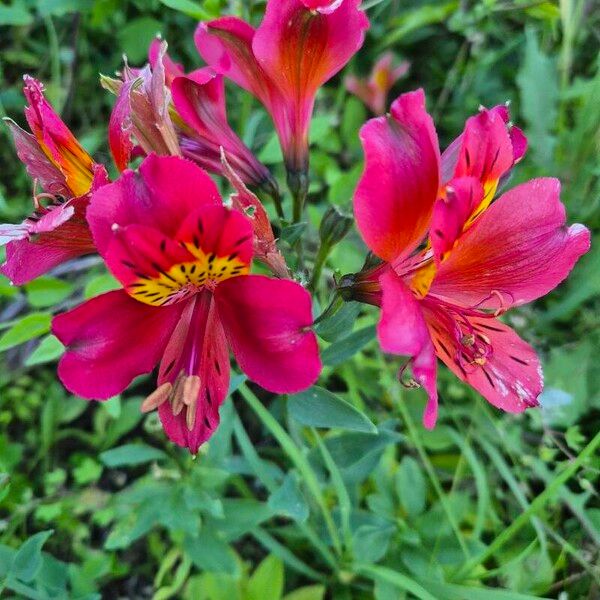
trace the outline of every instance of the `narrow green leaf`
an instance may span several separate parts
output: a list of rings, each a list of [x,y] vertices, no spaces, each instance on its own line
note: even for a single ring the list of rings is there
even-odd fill
[[[106,451],[100,454],[100,460],[109,467],[134,466],[148,462],[162,459],[166,457],[165,453],[156,448],[142,444],[128,444]]]
[[[405,456],[402,460],[396,475],[396,488],[398,496],[403,507],[407,514],[411,517],[417,516],[424,511],[426,502],[426,482],[420,466],[416,460],[409,456]]]
[[[290,396],[288,403],[288,409],[291,416],[301,424],[316,427],[337,428],[368,433],[377,433],[377,428],[362,412],[344,400],[325,389],[318,386],[314,386],[309,390]]]
[[[54,361],[62,355],[64,351],[64,346],[54,335],[49,335],[42,339],[40,344],[25,361],[25,365],[29,367]]]
[[[52,318],[50,314],[44,313],[31,313],[18,321],[7,331],[0,337],[0,352],[5,351],[37,337],[41,336],[49,332]]]
[[[338,340],[322,352],[322,360],[325,365],[332,366],[336,366],[341,364],[352,357],[371,341],[375,338],[375,326],[369,326],[358,330],[343,338]]]
[[[53,277],[41,277],[25,285],[25,289],[28,301],[31,306],[35,308],[44,308],[52,306],[61,302],[69,296],[73,292],[74,288],[72,284]]]

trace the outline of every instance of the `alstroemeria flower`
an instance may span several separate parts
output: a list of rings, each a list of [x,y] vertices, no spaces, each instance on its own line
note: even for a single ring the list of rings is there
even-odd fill
[[[376,115],[383,115],[386,111],[388,95],[395,83],[406,75],[410,67],[409,61],[403,61],[394,67],[395,58],[391,52],[386,52],[379,59],[374,66],[368,79],[362,79],[352,75],[348,76],[345,81],[346,89],[357,97]]]
[[[437,419],[436,355],[460,378],[475,388],[494,406],[514,414],[536,405],[543,386],[541,365],[534,350],[497,317],[509,308],[527,303],[548,293],[567,277],[579,257],[589,249],[591,235],[583,225],[565,226],[565,209],[559,200],[560,184],[555,178],[534,179],[507,192],[490,205],[499,181],[524,151],[521,137],[512,142],[501,110],[493,109],[471,118],[453,150],[458,158],[444,176],[436,132],[426,109],[422,90],[400,96],[393,104],[390,115],[371,120],[362,129],[361,136],[366,156],[366,168],[355,193],[354,204],[358,227],[369,248],[384,262],[380,266],[345,281],[354,296],[382,307],[377,337],[384,352],[411,356],[413,376],[430,395],[423,423],[432,428]]]
[[[29,76],[25,76],[24,94],[30,105],[25,110],[25,115],[32,133],[26,132],[11,120],[7,120],[15,145],[17,153],[33,180],[41,185],[44,193],[34,193],[34,212],[19,225],[0,225],[0,245],[8,244],[6,251],[7,261],[0,269],[15,285],[21,285],[45,273],[62,262],[95,251],[89,228],[85,219],[85,210],[89,200],[88,193],[108,182],[108,177],[104,166],[97,164],[83,148],[43,95],[43,87],[41,83]]]
[[[229,347],[248,378],[275,393],[293,393],[313,385],[321,369],[316,338],[312,331],[311,296],[296,282],[249,274],[253,251],[252,225],[241,212],[224,207],[216,186],[204,171],[185,158],[148,156],[137,172],[126,170],[118,181],[94,192],[87,216],[100,254],[123,288],[93,299],[54,319],[53,332],[68,348],[59,365],[59,377],[70,391],[86,398],[105,399],[122,392],[137,375],[148,373],[159,365],[158,386],[141,407],[145,412],[157,408],[167,435],[180,446],[188,447],[193,453],[211,436],[219,423],[219,407],[227,395],[229,376]]]
[[[262,102],[272,117],[279,137],[291,181],[304,179],[308,164],[308,134],[316,93],[323,84],[341,70],[362,44],[369,22],[364,12],[359,8],[360,0],[268,0],[264,21],[256,30],[244,21],[234,17],[226,17],[200,24],[196,32],[195,39],[199,53],[211,67],[254,95]]]

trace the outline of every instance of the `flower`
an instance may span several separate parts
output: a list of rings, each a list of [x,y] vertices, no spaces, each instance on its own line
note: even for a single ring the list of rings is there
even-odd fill
[[[308,134],[316,94],[320,86],[340,71],[362,44],[369,22],[363,11],[359,9],[360,0],[268,0],[264,19],[257,30],[236,17],[226,17],[200,24],[196,32],[195,39],[199,53],[214,70],[226,76],[258,98],[272,116],[281,144],[292,187],[307,186],[306,175],[308,164]]]
[[[5,275],[16,285],[21,285],[43,274],[64,261],[96,251],[85,218],[85,211],[89,200],[88,193],[108,182],[108,176],[103,165],[94,162],[44,97],[42,84],[26,74],[24,92],[29,105],[25,110],[26,119],[33,133],[26,132],[11,120],[7,120],[19,158],[25,165],[30,176],[43,187],[44,193],[34,193],[34,212],[19,225],[0,225],[0,245],[7,244],[6,252],[7,260],[0,270]]]
[[[394,55],[390,52],[385,52],[378,60],[374,66],[368,80],[361,79],[353,75],[347,77],[345,81],[346,89],[357,97],[376,115],[383,115],[386,111],[388,94],[391,90],[397,81],[404,77],[407,73],[411,64],[407,61],[402,61],[395,67],[393,66],[394,60]]]
[[[560,200],[560,181],[550,178],[535,179],[509,190],[492,203],[498,185],[525,151],[523,135],[507,126],[507,112],[502,107],[483,111],[468,120],[463,134],[441,158],[433,121],[426,112],[423,90],[401,95],[393,104],[390,115],[368,121],[360,132],[366,156],[366,167],[355,194],[354,205],[358,227],[366,244],[384,262],[352,278],[345,278],[343,292],[382,307],[377,336],[384,352],[411,356],[413,375],[429,396],[423,424],[432,428],[437,420],[436,355],[455,375],[475,388],[494,406],[514,414],[536,405],[543,386],[541,365],[534,350],[497,317],[511,307],[521,305],[545,295],[565,279],[580,256],[590,248],[590,232],[582,225],[565,226],[565,210]]]
[[[268,390],[279,393],[294,393],[315,383],[321,368],[316,338],[312,331],[311,296],[296,282],[249,274],[253,251],[252,225],[241,212],[224,207],[216,186],[204,171],[186,158],[148,156],[137,171],[125,170],[119,180],[94,192],[87,215],[100,254],[124,288],[101,295],[54,319],[53,332],[68,348],[59,365],[59,377],[70,391],[86,398],[105,399],[123,391],[136,376],[151,371],[160,363],[157,389],[142,404],[144,412],[157,408],[167,435],[179,446],[188,447],[193,454],[212,434],[219,423],[219,407],[227,395],[229,376],[229,346],[246,376]]]

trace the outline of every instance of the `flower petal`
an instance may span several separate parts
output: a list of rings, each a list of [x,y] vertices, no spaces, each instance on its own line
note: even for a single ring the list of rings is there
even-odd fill
[[[439,317],[439,310],[435,311],[426,308],[425,313],[430,329],[433,342],[439,357],[457,377],[471,385],[491,404],[502,410],[513,413],[520,413],[527,409],[538,405],[538,398],[543,388],[543,377],[540,362],[534,349],[517,335],[512,329],[496,319],[463,316],[463,322],[468,323],[474,336],[483,336],[491,348],[491,353],[485,359],[484,364],[463,365],[456,359],[461,350],[453,330],[449,330],[448,321]]]
[[[391,115],[370,120],[362,127],[361,136],[366,157],[366,167],[354,196],[354,207],[358,227],[364,240],[371,250],[381,258],[389,262],[409,255],[424,237],[429,224],[440,183],[440,161],[437,137],[432,120],[425,110],[425,97],[422,90],[400,95],[393,105]]]
[[[140,165],[139,174],[128,170],[115,182],[105,186],[93,193],[87,216],[98,249],[101,254],[105,253],[113,237],[113,225],[125,226],[132,223],[153,227],[161,231],[167,237],[174,237],[181,224],[189,214],[204,205],[220,205],[222,201],[216,185],[205,172],[191,161],[178,157],[160,157],[151,154]]]
[[[590,232],[582,225],[565,226],[565,209],[560,200],[560,181],[549,178],[539,178],[518,186],[503,195],[465,232],[446,261],[441,264],[429,292],[462,305],[496,309],[526,303],[545,295],[565,279],[581,255],[588,251],[590,244]]]
[[[44,96],[42,83],[25,74],[24,79],[24,93],[29,105],[25,110],[26,119],[41,148],[46,155],[64,175],[67,187],[71,190],[73,196],[79,196],[88,192],[91,186],[93,177],[93,160],[83,148],[69,129],[56,113]]]
[[[117,96],[109,121],[108,130],[108,137],[109,145],[113,159],[118,170],[122,171],[126,169],[130,161],[132,152],[134,147],[131,137],[133,129],[131,99],[131,95],[134,88],[139,85],[141,79],[133,78],[122,84]]]
[[[65,177],[58,167],[46,156],[35,137],[18,126],[15,122],[10,119],[6,119],[5,121],[9,127],[15,146],[18,157],[25,166],[28,174],[32,180],[38,180],[45,192],[69,198],[73,195],[72,191],[67,187]]]
[[[451,181],[446,187],[444,196],[436,201],[432,218],[430,235],[431,243],[437,263],[445,260],[459,238],[468,219],[484,199],[484,188],[476,177],[460,177]]]
[[[195,341],[200,344],[197,363],[192,374],[198,376],[200,385],[194,410],[192,427],[187,407],[176,415],[170,403],[166,402],[159,407],[159,414],[166,433],[171,440],[182,447],[187,447],[195,455],[200,446],[209,439],[219,425],[219,408],[227,396],[230,370],[229,355],[226,338],[213,301],[209,295],[208,302],[189,302],[169,342],[162,361],[158,384],[173,382],[179,373],[186,370],[189,364],[185,351],[186,343]],[[204,337],[200,340],[191,340],[190,336],[195,336],[194,319],[204,321]]]
[[[313,321],[310,294],[297,283],[289,280],[275,280],[258,274],[230,279],[218,285],[215,294],[218,312],[237,361],[249,378],[268,390],[277,393],[295,393],[307,388],[317,380],[321,367],[316,337],[311,328]]]
[[[377,329],[380,346],[384,352],[399,355],[409,356],[414,377],[427,393],[429,398],[423,417],[424,426],[430,429],[434,427],[437,420],[438,401],[437,386],[437,364],[433,346],[420,303],[397,275],[392,270],[386,270],[380,278],[382,290],[382,310]]]
[[[41,217],[36,213],[18,226],[12,226],[13,241],[8,244],[6,250],[6,261],[0,271],[9,278],[14,285],[22,285],[49,271],[63,262],[87,254],[94,253],[95,249],[85,217],[85,213],[88,203],[88,196],[83,196],[52,207]],[[0,230],[0,245],[3,242]]]
[[[254,95],[268,107],[271,103],[270,98],[273,94],[273,86],[270,80],[255,57],[252,48],[252,43],[255,33],[254,28],[244,21],[235,17],[225,17],[205,23],[200,23],[194,37],[196,46],[201,57],[218,73],[224,75],[241,87]]]
[[[319,0],[269,0],[265,16],[253,39],[252,46],[256,58],[263,69],[287,98],[294,102],[304,105],[307,111],[312,110],[312,99],[318,88],[337,73],[362,46],[369,23],[365,13],[359,9],[360,0],[345,0],[338,2]]]
[[[178,77],[173,80],[172,87],[173,102],[178,113],[184,121],[212,150],[209,160],[204,162],[207,168],[222,173],[220,159],[221,147],[225,150],[231,163],[246,183],[260,185],[270,178],[269,171],[258,160],[232,129],[227,121],[223,77],[214,73],[210,68],[204,71],[204,78],[200,80],[200,72],[196,73],[196,78]],[[186,150],[186,141],[181,144],[184,155]]]
[[[53,332],[68,349],[59,363],[58,374],[66,388],[73,393],[89,399],[107,399],[123,391],[136,376],[151,372],[158,363],[170,336],[180,317],[183,306],[156,308],[145,305],[131,298],[121,289],[97,297],[68,312],[54,318],[52,328]]]

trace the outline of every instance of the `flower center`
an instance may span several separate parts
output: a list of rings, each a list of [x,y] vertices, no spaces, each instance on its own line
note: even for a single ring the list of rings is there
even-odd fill
[[[159,268],[155,265],[155,275],[140,275],[136,281],[127,286],[127,292],[138,301],[154,306],[166,306],[177,302],[196,294],[204,289],[213,291],[217,284],[230,278],[248,274],[249,266],[238,258],[237,253],[224,256],[218,256],[213,253],[205,254],[202,250],[192,243],[181,243],[193,256],[195,260],[174,264],[168,270]]]

